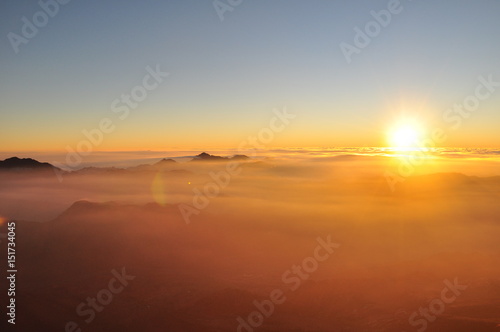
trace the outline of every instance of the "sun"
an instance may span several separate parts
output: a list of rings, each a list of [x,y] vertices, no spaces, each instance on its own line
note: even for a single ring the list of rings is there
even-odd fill
[[[411,123],[406,123],[404,124],[400,124],[396,126],[390,131],[389,138],[389,143],[391,147],[400,148],[406,148],[417,147],[421,137],[421,133],[419,128],[417,124]]]

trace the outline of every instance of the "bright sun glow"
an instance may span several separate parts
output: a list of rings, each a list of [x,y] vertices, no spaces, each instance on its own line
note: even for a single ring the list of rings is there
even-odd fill
[[[415,147],[418,146],[418,142],[420,138],[420,131],[416,125],[412,124],[403,124],[405,125],[400,125],[395,128],[390,132],[389,142],[392,147],[401,148]]]

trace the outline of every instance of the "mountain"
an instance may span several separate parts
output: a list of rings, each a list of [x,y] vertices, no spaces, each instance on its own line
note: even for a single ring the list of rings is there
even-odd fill
[[[0,162],[0,170],[21,170],[25,169],[34,170],[60,170],[60,169],[46,162],[40,162],[36,160],[29,158],[25,158],[11,157]]]
[[[161,169],[167,168],[171,166],[175,166],[179,163],[172,159],[168,159],[164,158],[153,164],[143,164],[136,166],[130,167],[125,170],[130,171],[146,171],[144,172],[153,171],[157,171]]]
[[[226,157],[211,155],[205,152],[203,152],[193,158],[191,161],[244,161],[250,159],[248,156],[242,155],[235,155],[231,157]]]
[[[106,167],[86,167],[66,174],[99,174],[103,173],[108,174],[127,174],[128,171],[137,171],[144,172],[166,170],[180,174],[191,174],[187,171],[173,169],[169,168],[180,164],[178,162],[172,159],[164,158],[153,164],[144,164],[128,168]],[[11,157],[0,162],[0,170],[41,170],[45,171],[50,170],[66,173],[58,167],[46,162],[40,162],[31,158],[25,158]],[[203,152],[193,158],[191,161],[246,161],[250,159],[248,156],[242,155],[235,155],[231,157],[225,157],[213,155]]]
[[[173,159],[166,159],[164,158],[153,164],[143,164],[131,167],[126,168],[110,167],[96,167],[92,166],[83,168],[72,173],[75,174],[105,174],[126,175],[131,173],[129,172],[155,172],[169,168],[171,166],[175,166],[179,164]],[[175,172],[178,174],[185,173],[189,174],[188,171],[173,169],[169,169],[168,172]]]
[[[164,158],[159,161],[156,163],[152,165],[157,166],[161,166],[174,165],[178,163],[174,160],[172,159],[168,159]]]
[[[66,222],[71,221],[86,222],[94,218],[88,216],[105,215],[121,215],[120,219],[126,219],[131,215],[149,213],[160,213],[164,214],[178,211],[175,206],[169,205],[162,206],[156,203],[148,203],[144,205],[138,205],[115,202],[116,201],[98,202],[93,202],[85,200],[80,200],[75,202],[51,222]]]

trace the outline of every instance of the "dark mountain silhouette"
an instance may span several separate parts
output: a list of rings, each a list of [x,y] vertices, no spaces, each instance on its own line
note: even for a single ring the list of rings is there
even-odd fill
[[[175,173],[178,175],[188,175],[192,172],[185,170],[172,168],[180,164],[178,162],[172,159],[164,158],[152,164],[143,164],[136,166],[126,168],[112,167],[94,167],[96,166],[85,167],[71,172],[67,172],[47,162],[40,162],[31,158],[25,158],[11,157],[0,162],[0,170],[14,170],[16,171],[21,170],[54,171],[66,174],[120,174],[127,174],[130,172],[147,172],[164,170]],[[225,157],[213,155],[203,152],[193,158],[191,161],[246,161],[250,159],[248,156],[242,155],[235,155],[231,157]]]
[[[226,160],[226,158],[219,156],[211,155],[205,152],[203,152],[193,158],[193,161],[197,161],[201,160],[206,161],[222,161]]]
[[[25,158],[11,157],[0,162],[0,170],[20,170],[24,169],[31,170],[60,170],[60,169],[46,162],[40,162],[36,160],[29,158]]]
[[[128,217],[128,215],[136,213],[151,212],[156,213],[178,211],[171,205],[162,206],[156,203],[148,203],[144,205],[129,204],[112,201],[104,202],[93,202],[85,200],[81,200],[75,202],[59,216],[51,222],[58,222],[76,220],[80,222],[84,222],[93,219],[89,217],[96,214],[115,213],[123,214],[124,219]]]
[[[168,159],[164,158],[153,164],[143,164],[136,166],[126,168],[110,167],[96,167],[92,166],[83,168],[72,173],[75,174],[110,174],[125,175],[131,172],[155,172],[166,169],[170,172],[174,172],[178,174],[190,174],[190,172],[188,171],[176,169],[172,169],[170,168],[179,164],[174,159]]]
[[[191,161],[244,161],[250,159],[248,156],[242,155],[235,155],[231,157],[226,157],[211,155],[205,152],[203,152],[193,158]]]
[[[164,158],[153,164],[143,164],[136,166],[127,168],[126,170],[131,171],[157,171],[161,169],[167,168],[178,165],[176,161],[172,159],[168,159]]]
[[[173,165],[177,164],[177,162],[176,161],[172,159],[167,159],[165,158],[152,165],[158,166]]]

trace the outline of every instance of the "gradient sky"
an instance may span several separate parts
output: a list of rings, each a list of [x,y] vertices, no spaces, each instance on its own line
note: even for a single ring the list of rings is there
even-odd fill
[[[177,148],[235,147],[249,135],[254,135],[269,123],[274,108],[285,107],[297,116],[285,131],[278,134],[268,146],[384,146],[388,129],[402,117],[417,118],[424,130],[451,125],[442,121],[442,112],[474,92],[480,75],[491,75],[500,83],[500,2],[492,0],[460,1],[401,0],[402,10],[348,65],[339,47],[342,42],[353,43],[355,26],[362,28],[372,19],[369,11],[386,9],[389,1],[245,0],[220,20],[211,1],[189,0],[163,1],[75,1],[60,6],[59,12],[26,44],[19,46],[19,54],[15,53],[7,36],[10,31],[21,35],[23,15],[30,20],[40,8],[37,1],[3,0],[0,5],[1,56],[0,61],[0,151],[61,151],[84,139],[82,130],[96,128],[101,118],[111,118],[117,127],[94,150],[161,150]],[[450,131],[445,146],[500,147],[500,91],[499,87],[456,131]],[[111,110],[112,101],[142,82],[147,66],[155,67],[156,63],[171,75],[122,121]]]

